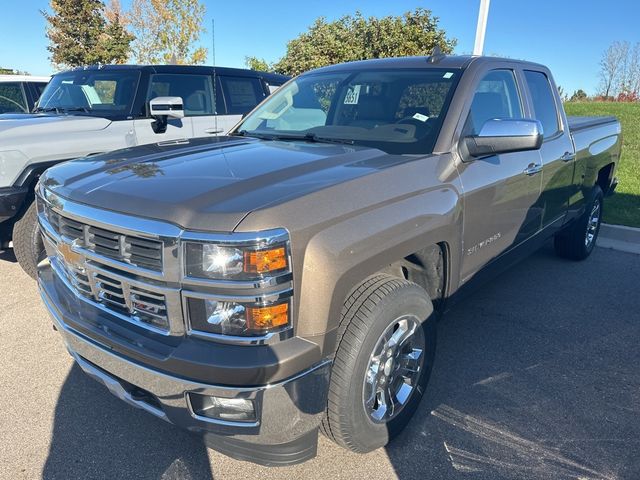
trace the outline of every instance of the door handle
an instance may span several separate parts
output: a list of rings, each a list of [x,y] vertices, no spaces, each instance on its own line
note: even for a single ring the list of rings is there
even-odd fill
[[[216,134],[224,132],[224,129],[209,128],[204,130],[206,134]]]
[[[563,162],[568,162],[574,160],[576,156],[574,152],[570,152],[568,151],[564,153],[560,158]]]
[[[524,173],[529,176],[534,175],[542,171],[543,167],[542,164],[535,164],[531,163],[524,171]]]

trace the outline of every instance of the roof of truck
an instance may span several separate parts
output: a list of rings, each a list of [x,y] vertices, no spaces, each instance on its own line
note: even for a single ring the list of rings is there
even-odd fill
[[[48,83],[51,77],[41,76],[19,75],[6,75],[2,74],[4,75],[0,75],[0,82],[25,82],[44,83]]]
[[[215,71],[218,74],[222,74],[240,76],[253,76],[257,74],[266,79],[274,79],[285,81],[289,79],[287,76],[275,73],[228,67],[196,65],[139,65],[127,64],[125,65],[92,65],[74,68],[67,71],[90,70],[136,70],[147,71],[155,73],[190,73],[211,74]]]
[[[345,70],[370,69],[415,68],[439,68],[462,69],[466,68],[472,63],[493,63],[504,62],[531,65],[538,65],[531,62],[521,60],[506,58],[487,56],[455,55],[443,55],[425,56],[401,57],[364,60],[343,63],[324,67],[314,70],[314,72],[323,72]]]

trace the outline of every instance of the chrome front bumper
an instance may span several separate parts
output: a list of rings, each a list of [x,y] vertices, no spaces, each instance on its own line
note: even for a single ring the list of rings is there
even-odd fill
[[[68,350],[82,369],[89,375],[102,383],[117,397],[162,419],[203,436],[207,445],[232,457],[267,465],[282,465],[299,463],[315,456],[317,443],[317,432],[326,404],[330,367],[330,362],[326,361],[281,382],[269,385],[246,387],[232,387],[204,384],[173,376],[145,367],[110,351],[109,347],[98,344],[67,324],[64,313],[57,306],[47,289],[56,289],[41,277],[39,283],[41,296],[56,328],[61,334]],[[253,400],[256,410],[257,421],[248,423],[213,419],[197,415],[190,404],[188,392],[226,398],[245,398]],[[151,395],[140,395],[141,391]]]

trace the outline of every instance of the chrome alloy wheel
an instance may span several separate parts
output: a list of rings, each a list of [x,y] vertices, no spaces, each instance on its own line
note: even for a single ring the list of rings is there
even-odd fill
[[[425,340],[423,329],[418,319],[412,315],[395,319],[385,330],[379,338],[370,357],[364,380],[363,391],[363,398],[365,411],[375,423],[386,423],[399,414],[410,398],[418,384],[424,360]]]
[[[600,223],[601,205],[598,200],[593,206],[587,225],[587,229],[585,239],[585,247],[590,248],[596,237]]]

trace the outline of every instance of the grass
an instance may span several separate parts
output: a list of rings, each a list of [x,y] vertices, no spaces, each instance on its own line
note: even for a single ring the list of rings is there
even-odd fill
[[[565,109],[568,115],[611,115],[616,116],[622,123],[623,144],[622,155],[618,169],[617,176],[620,182],[614,196],[606,198],[604,221],[609,223],[636,227],[640,227],[640,103],[589,102],[565,103]]]

